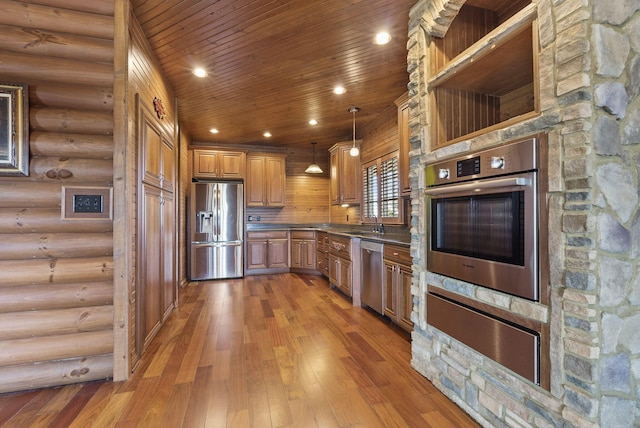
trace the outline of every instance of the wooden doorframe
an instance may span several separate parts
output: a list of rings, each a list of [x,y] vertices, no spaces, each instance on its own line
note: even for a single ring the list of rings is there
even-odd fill
[[[113,329],[113,381],[127,380],[131,372],[130,351],[130,308],[129,301],[132,273],[131,262],[133,251],[130,237],[134,234],[134,225],[128,214],[130,203],[130,186],[135,177],[132,170],[133,161],[128,150],[130,138],[128,128],[129,109],[128,86],[128,56],[130,43],[129,26],[131,5],[129,0],[114,1],[114,106],[113,116],[114,120],[113,137],[114,150],[113,155],[113,214],[113,304],[114,308]]]

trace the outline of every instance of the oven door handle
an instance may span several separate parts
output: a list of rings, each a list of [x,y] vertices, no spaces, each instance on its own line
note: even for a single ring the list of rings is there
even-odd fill
[[[453,193],[470,192],[488,189],[503,188],[522,186],[529,186],[531,182],[529,178],[521,177],[514,177],[510,178],[506,178],[484,181],[477,181],[470,183],[448,185],[434,188],[426,189],[425,192],[426,195],[443,195]]]

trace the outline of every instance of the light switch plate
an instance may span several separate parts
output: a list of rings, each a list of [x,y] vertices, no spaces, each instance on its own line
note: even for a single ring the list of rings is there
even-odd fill
[[[65,220],[108,220],[112,219],[112,187],[85,187],[63,186],[62,191],[62,219]]]

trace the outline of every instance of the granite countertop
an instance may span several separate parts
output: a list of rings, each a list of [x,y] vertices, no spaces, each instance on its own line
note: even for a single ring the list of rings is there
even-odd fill
[[[363,240],[404,245],[409,245],[411,241],[411,236],[408,228],[404,227],[390,226],[385,226],[389,232],[381,233],[372,232],[371,226],[326,225],[328,224],[318,225],[306,225],[266,224],[268,223],[258,224],[253,223],[246,225],[246,231],[283,230],[312,230],[347,236]]]

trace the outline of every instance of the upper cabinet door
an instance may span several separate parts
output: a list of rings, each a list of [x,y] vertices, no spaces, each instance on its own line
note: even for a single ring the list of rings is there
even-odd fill
[[[400,191],[402,196],[410,196],[411,190],[409,180],[409,174],[410,162],[409,158],[410,144],[409,112],[408,97],[408,93],[406,93],[395,101],[398,108],[398,128],[399,150],[399,183]]]
[[[193,176],[197,178],[218,178],[218,169],[219,159],[218,161],[219,152],[215,151],[201,150],[193,150]]]
[[[141,118],[139,142],[141,146],[141,174],[143,182],[158,187],[162,186],[161,185],[163,171],[162,170],[163,142],[162,134],[158,128],[148,119],[146,114]]]
[[[330,197],[331,205],[339,205],[340,203],[339,181],[338,168],[339,164],[338,159],[338,150],[330,150]]]
[[[246,196],[246,203],[247,207],[284,207],[286,198],[286,158],[284,155],[260,154],[249,154],[247,157]]]
[[[162,167],[161,178],[161,187],[165,190],[172,193],[174,192],[175,172],[175,163],[174,157],[175,153],[173,148],[167,140],[163,139],[161,144],[162,150],[161,169]]]
[[[246,154],[243,152],[234,152],[220,151],[218,156],[219,160],[220,171],[219,173],[221,178],[238,179],[242,179],[245,177],[246,161]]]
[[[214,178],[237,179],[243,179],[245,176],[246,160],[246,153],[240,152],[217,150],[193,150],[193,177],[207,179]]]
[[[246,207],[260,207],[266,204],[264,180],[266,168],[265,164],[266,162],[265,158],[261,156],[255,156],[251,155],[247,157],[247,168],[245,192]]]
[[[286,195],[286,173],[285,158],[281,157],[267,157],[266,160],[266,179],[267,190],[266,194],[267,198],[267,206],[276,207],[282,207],[285,205]]]
[[[340,149],[342,160],[341,164],[342,204],[347,204],[351,205],[360,203],[360,189],[361,185],[360,170],[360,160],[359,156],[351,156],[350,153],[351,145]]]
[[[349,152],[353,145],[351,141],[337,144],[330,148],[330,183],[331,205],[355,205],[360,204],[361,186],[361,177],[360,156],[351,156]]]

